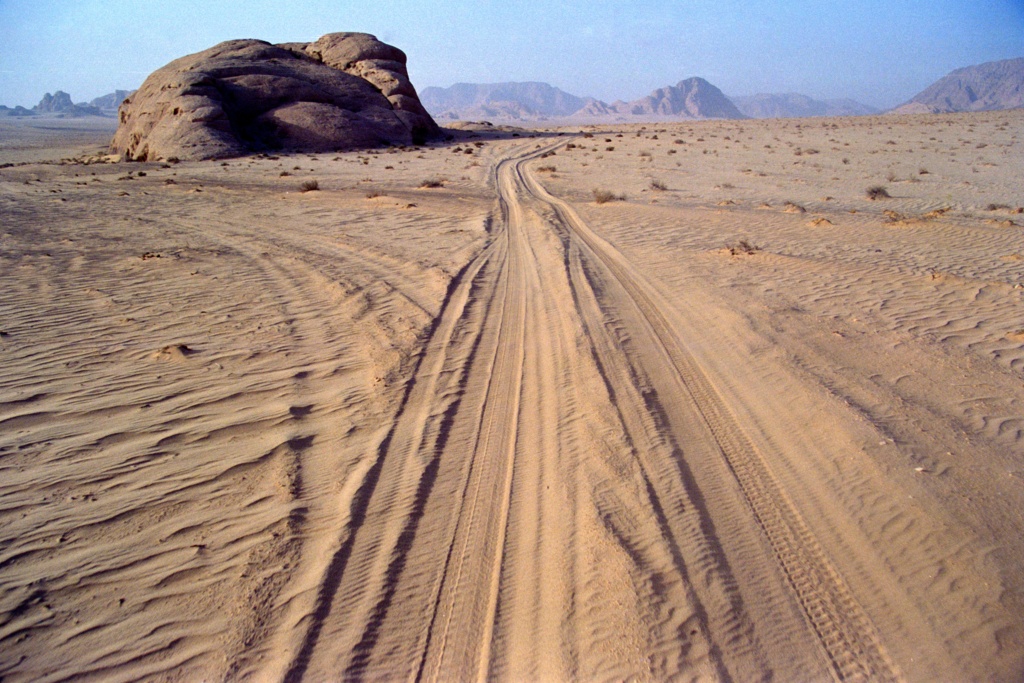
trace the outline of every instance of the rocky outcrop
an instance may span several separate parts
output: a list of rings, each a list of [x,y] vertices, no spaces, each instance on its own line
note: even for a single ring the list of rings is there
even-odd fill
[[[904,104],[894,109],[891,113],[940,113],[1001,110],[1024,107],[1024,57],[987,63],[958,69],[937,81]]]
[[[39,114],[55,114],[63,116],[96,116],[101,114],[100,109],[88,105],[74,104],[69,94],[58,89],[52,94],[46,93],[39,103],[32,109]]]
[[[119,126],[110,150],[126,159],[140,160],[161,158],[200,159],[237,156],[255,151],[284,150],[327,151],[421,142],[439,135],[440,130],[421,104],[407,74],[405,53],[365,33],[332,33],[312,43],[290,43],[275,45],[260,40],[233,40],[174,61],[151,74],[136,92],[123,101],[119,110]]]

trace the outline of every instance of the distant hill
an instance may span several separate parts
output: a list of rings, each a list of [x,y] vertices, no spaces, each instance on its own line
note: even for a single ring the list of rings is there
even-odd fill
[[[934,83],[907,102],[892,110],[892,113],[937,113],[998,110],[1024,107],[1024,57],[971,66],[955,70]]]
[[[833,116],[856,116],[877,114],[880,110],[849,99],[842,99],[819,101],[802,94],[792,93],[782,94],[758,94],[751,96],[733,96],[729,98],[743,114],[751,118],[783,118]]]
[[[493,119],[527,121],[550,119],[565,119],[582,120],[593,119],[636,120],[656,118],[744,118],[744,116],[718,88],[701,78],[692,78],[653,91],[649,96],[630,102],[619,101],[609,104],[593,98],[576,96],[545,83],[536,82],[483,84],[458,83],[448,88],[427,87],[420,93],[421,101],[434,118],[441,121],[450,120]]]
[[[625,113],[635,116],[741,119],[746,117],[719,89],[702,78],[694,77],[681,81],[675,85],[657,89],[648,96],[634,101],[619,109],[626,109]]]
[[[427,87],[420,92],[420,101],[436,120],[491,118],[523,120],[570,117],[588,104],[589,100],[565,92],[546,83],[535,82],[481,84],[459,83],[447,88]]]
[[[116,113],[121,103],[135,91],[133,90],[115,90],[114,92],[95,98],[89,102],[89,105],[106,112],[112,112]]]

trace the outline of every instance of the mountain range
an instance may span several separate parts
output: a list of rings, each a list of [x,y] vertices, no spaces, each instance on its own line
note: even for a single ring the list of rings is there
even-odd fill
[[[95,98],[88,103],[73,103],[70,94],[57,89],[53,94],[47,92],[38,104],[30,109],[20,106],[9,108],[0,104],[0,116],[25,117],[39,115],[55,115],[61,117],[99,116],[115,116],[120,103],[134,91],[120,90]]]
[[[817,100],[798,93],[764,94],[728,97],[705,79],[694,77],[654,91],[648,96],[629,102],[619,100],[609,104],[591,97],[576,96],[545,83],[456,84],[448,88],[427,87],[421,93],[421,101],[437,120],[493,119],[524,121],[559,119],[606,121],[721,118],[725,119],[871,115],[881,113],[878,109],[849,99]],[[890,113],[939,113],[1004,109],[1024,107],[1024,57],[987,63],[954,70]]]
[[[729,97],[703,78],[692,77],[676,84],[656,89],[648,96],[628,102],[620,100],[608,103],[589,97],[580,97],[541,82],[482,84],[459,83],[447,88],[428,87],[421,92],[421,101],[437,120],[497,119],[501,120],[534,121],[557,119],[620,121],[670,119],[726,119],[864,115],[878,113],[877,109],[848,99],[820,101],[798,94],[761,94],[744,97]]]

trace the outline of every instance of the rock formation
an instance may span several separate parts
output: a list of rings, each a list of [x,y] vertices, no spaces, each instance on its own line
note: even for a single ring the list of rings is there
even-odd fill
[[[407,75],[405,53],[365,33],[332,33],[312,43],[290,43],[275,45],[260,40],[232,40],[172,62],[152,73],[135,93],[124,101],[119,110],[119,125],[110,150],[126,159],[142,160],[159,158],[202,159],[236,156],[254,151],[285,150],[328,151],[425,141],[440,134],[440,129],[422,106]]]
[[[69,94],[58,89],[52,94],[46,93],[41,100],[33,109],[37,114],[54,114],[75,117],[80,116],[101,115],[100,109],[92,106],[73,103]]]
[[[906,103],[894,109],[891,113],[938,113],[999,110],[1024,107],[1024,57],[981,64],[955,70],[925,89]]]

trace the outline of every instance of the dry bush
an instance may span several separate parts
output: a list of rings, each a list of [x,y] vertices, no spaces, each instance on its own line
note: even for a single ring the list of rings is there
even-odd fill
[[[892,198],[885,187],[880,185],[878,185],[867,188],[866,193],[867,197],[871,200],[876,200],[890,198]]]
[[[739,242],[733,245],[727,245],[727,248],[732,256],[743,255],[751,255],[761,250],[759,246],[751,244],[746,240],[740,240]]]
[[[616,195],[609,191],[601,189],[594,189],[592,192],[595,203],[602,204],[614,201],[625,201],[625,195]]]
[[[422,181],[419,186],[421,188],[439,188],[444,187],[445,179],[441,178],[430,178]]]
[[[552,173],[556,172],[557,168],[551,164],[547,166],[541,166],[537,168],[538,172],[547,172]]]
[[[651,189],[658,191],[664,191],[668,190],[667,185],[663,182],[659,180],[652,180],[650,184]]]
[[[300,191],[304,193],[307,192],[316,191],[320,190],[318,181],[314,179],[303,182],[300,187]]]

